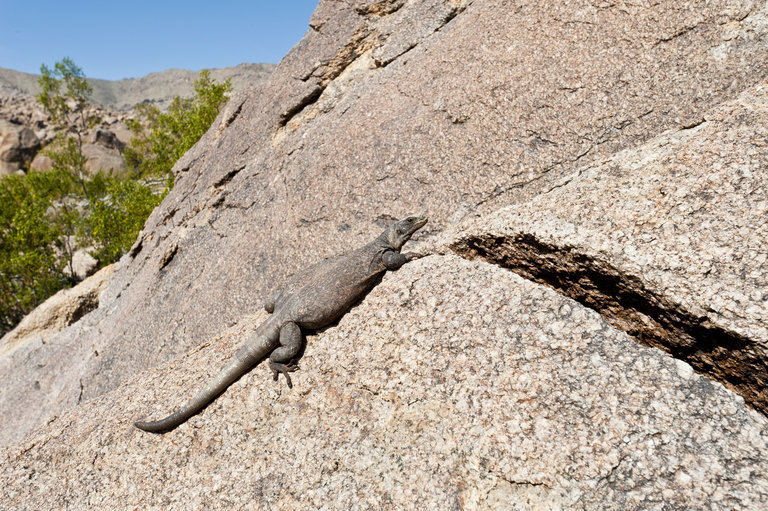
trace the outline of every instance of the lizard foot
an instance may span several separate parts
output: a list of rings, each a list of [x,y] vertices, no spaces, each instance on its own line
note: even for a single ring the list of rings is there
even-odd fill
[[[407,259],[409,261],[413,261],[427,256],[429,254],[423,253],[412,252],[408,252],[403,254]]]
[[[292,361],[287,364],[278,363],[271,360],[269,360],[269,366],[273,374],[274,381],[278,381],[279,374],[283,374],[285,376],[286,382],[289,388],[292,388],[292,382],[288,373],[297,371],[299,367],[296,363]]]

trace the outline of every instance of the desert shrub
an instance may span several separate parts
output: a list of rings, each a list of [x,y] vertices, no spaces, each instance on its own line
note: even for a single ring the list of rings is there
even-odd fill
[[[137,170],[140,175],[171,175],[171,170],[176,161],[200,139],[216,118],[227,99],[227,95],[231,90],[230,79],[220,84],[212,79],[208,70],[203,70],[194,84],[195,97],[184,99],[176,96],[166,112],[151,104],[145,103],[135,107],[140,119],[128,122],[132,135],[131,142],[124,152],[128,164]]]
[[[87,81],[81,68],[70,58],[65,57],[60,61],[55,63],[53,69],[49,68],[45,64],[41,65],[41,75],[38,81],[40,93],[35,97],[49,114],[53,123],[59,130],[59,136],[56,143],[47,148],[46,153],[54,162],[54,167],[66,168],[76,176],[80,183],[84,193],[86,193],[85,157],[83,153],[84,136],[98,121],[97,117],[87,114],[87,106],[93,89]]]
[[[47,172],[31,171],[25,175],[6,176],[0,179],[0,336],[11,329],[29,312],[54,293],[75,283],[72,268],[72,257],[77,246],[90,247],[90,252],[103,266],[119,259],[132,245],[150,213],[163,199],[167,190],[158,195],[142,182],[100,173],[84,182],[88,195],[83,193],[80,180],[68,171],[55,168]]]
[[[52,162],[52,169],[44,172],[31,170],[25,175],[0,177],[0,336],[10,330],[31,310],[57,291],[73,284],[72,260],[76,247],[88,247],[101,266],[114,262],[130,249],[150,213],[163,199],[172,185],[171,166],[205,133],[217,116],[231,88],[229,80],[219,83],[211,79],[208,71],[203,71],[195,84],[195,97],[190,99],[175,98],[166,113],[147,103],[137,108],[142,120],[130,123],[134,139],[123,155],[136,171],[122,177],[101,172],[90,177],[84,172],[86,160],[82,150],[84,136],[97,120],[85,114],[91,90],[81,69],[71,59],[65,58],[51,69],[43,65],[41,71],[39,101],[51,115],[60,132],[58,139],[44,150]],[[144,182],[152,174],[167,177],[165,189],[158,190]]]
[[[67,240],[65,223],[72,220],[55,203],[56,198],[61,196],[62,191],[73,185],[72,181],[61,175],[35,173],[23,176],[5,176],[0,182],[0,335],[14,327],[26,314],[52,294],[70,284],[71,280],[65,271],[69,259],[62,257]]]
[[[95,247],[91,254],[102,263],[110,263],[117,260],[128,251],[136,239],[147,217],[162,200],[167,192],[167,189],[159,196],[154,194],[149,186],[134,180],[107,179],[105,183],[103,192],[91,201],[89,215],[85,218],[84,225],[86,234],[84,237],[90,239]]]

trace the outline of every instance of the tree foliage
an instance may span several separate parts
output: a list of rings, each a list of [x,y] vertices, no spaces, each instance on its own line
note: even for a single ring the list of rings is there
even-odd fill
[[[59,139],[45,152],[53,161],[54,167],[65,168],[76,174],[84,193],[86,193],[85,157],[82,150],[84,135],[100,120],[87,114],[87,106],[92,90],[82,70],[69,57],[64,57],[61,61],[56,63],[52,69],[43,64],[41,68],[41,76],[38,81],[41,91],[37,96],[37,100],[51,116],[53,122],[60,130]]]
[[[221,84],[212,79],[208,70],[203,70],[194,84],[195,97],[184,99],[176,96],[166,112],[162,112],[158,107],[148,103],[140,104],[137,109],[140,119],[128,123],[133,136],[124,154],[129,165],[137,169],[140,175],[171,175],[171,170],[176,161],[200,139],[214,121],[227,99],[227,95],[232,89],[229,78]]]
[[[78,180],[68,171],[55,168],[44,172],[32,170],[25,175],[13,175],[0,178],[0,335],[11,329],[30,311],[54,293],[76,282],[72,265],[72,255],[77,247],[91,247],[90,252],[102,266],[116,261],[131,247],[149,214],[162,200],[166,192],[158,195],[142,182],[99,173],[85,182],[91,200],[83,196]]]
[[[82,70],[69,57],[65,57],[55,64],[53,69],[41,64],[41,76],[38,81],[41,91],[37,96],[38,101],[51,115],[54,123],[60,126],[68,127],[72,126],[81,127],[87,127],[86,118],[84,114],[87,103],[93,89],[88,83]]]
[[[148,216],[167,194],[167,189],[160,195],[155,195],[149,187],[135,180],[121,180],[110,178],[105,181],[105,193],[90,204],[90,214],[85,218],[84,225],[88,235],[97,248],[91,253],[97,260],[113,262],[117,260],[130,249]]]
[[[54,293],[76,282],[73,269],[73,254],[78,247],[88,247],[101,266],[114,262],[130,248],[149,214],[164,196],[153,193],[149,186],[131,177],[115,176],[101,172],[89,177],[85,172],[86,159],[82,150],[84,138],[98,119],[87,115],[87,104],[91,90],[81,69],[69,58],[65,58],[52,68],[42,65],[39,83],[42,92],[36,97],[48,112],[59,131],[58,139],[43,150],[52,160],[52,169],[44,172],[31,169],[24,175],[13,175],[0,178],[0,336],[11,329],[30,311]]]
[[[65,271],[66,259],[60,257],[64,235],[60,222],[50,218],[48,213],[61,185],[54,176],[30,175],[25,176],[13,175],[4,177],[0,189],[0,266],[0,333],[9,330],[30,310],[46,298],[69,283]]]
[[[172,184],[171,167],[208,129],[220,111],[231,88],[229,80],[219,83],[211,79],[209,71],[202,71],[194,86],[195,97],[190,99],[175,98],[166,113],[149,104],[138,106],[138,112],[142,120],[131,123],[133,139],[123,156],[136,170],[122,177],[99,171],[94,177],[85,174],[84,138],[99,119],[88,115],[88,103],[92,90],[80,68],[68,57],[51,67],[41,66],[40,93],[36,98],[49,113],[59,131],[58,139],[43,150],[52,162],[52,169],[44,172],[30,170],[27,174],[0,177],[0,335],[11,329],[31,310],[57,291],[74,283],[73,256],[77,247],[86,247],[102,266],[112,263],[129,250],[152,210],[161,202],[168,190],[157,193],[143,180],[152,175],[168,176],[168,187]]]

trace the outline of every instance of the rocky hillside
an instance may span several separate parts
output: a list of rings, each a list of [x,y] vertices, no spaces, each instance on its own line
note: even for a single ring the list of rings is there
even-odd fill
[[[6,97],[0,97],[0,176],[16,173],[22,173],[31,167],[40,170],[48,170],[52,167],[50,159],[39,151],[56,138],[58,129],[51,120],[50,116],[36,99],[22,94],[14,94]],[[88,105],[85,114],[100,120],[85,136],[83,151],[87,159],[85,166],[87,171],[94,174],[100,169],[121,172],[127,167],[121,152],[129,142],[131,135],[125,121],[135,118],[132,112],[116,111],[95,105]]]
[[[93,100],[97,105],[114,110],[127,110],[139,103],[147,101],[157,104],[161,108],[165,108],[175,96],[188,97],[193,95],[193,84],[199,74],[195,71],[171,69],[162,72],[154,73],[138,78],[130,78],[113,81],[94,79],[88,79],[93,88]],[[275,66],[271,64],[251,64],[246,63],[235,66],[210,70],[212,78],[221,82],[230,77],[234,91],[255,84],[259,84],[268,78]],[[0,68],[0,96],[6,97],[21,93],[33,97],[38,91],[37,82],[39,75],[24,73],[8,69]]]
[[[768,504],[768,332],[768,259],[768,130],[768,11],[764,3],[723,1],[634,3],[495,2],[490,0],[362,1],[350,3],[321,0],[305,34],[259,92],[240,90],[205,136],[175,165],[176,187],[150,218],[132,250],[119,262],[95,310],[44,341],[30,334],[0,356],[0,371],[9,376],[1,388],[0,500],[9,508],[327,509],[636,509],[663,508],[764,509]],[[367,241],[394,218],[418,210],[431,218],[410,249],[432,254],[389,275],[336,325],[309,334],[293,390],[273,384],[266,368],[257,367],[196,416],[165,436],[139,432],[131,422],[168,413],[208,381],[263,319],[263,300],[299,268]]]
[[[126,166],[122,153],[123,148],[129,143],[131,135],[125,121],[135,118],[131,107],[143,102],[152,102],[162,108],[167,107],[175,96],[194,97],[193,83],[200,76],[197,72],[182,70],[169,70],[161,73],[154,73],[141,78],[115,81],[89,80],[93,88],[92,103],[89,107],[87,114],[101,120],[85,137],[84,153],[87,158],[86,169],[93,174],[100,169],[122,172]],[[29,166],[41,170],[49,170],[51,161],[38,152],[56,137],[56,130],[48,114],[33,96],[38,92],[37,84],[38,76],[0,68],[0,176],[25,171]],[[260,87],[270,75],[275,66],[268,64],[243,64],[234,67],[211,70],[211,77],[220,82],[230,78],[234,90]]]

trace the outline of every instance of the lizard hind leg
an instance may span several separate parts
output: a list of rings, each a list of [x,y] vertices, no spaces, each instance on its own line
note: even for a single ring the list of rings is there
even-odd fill
[[[301,331],[298,325],[292,321],[282,326],[280,330],[279,339],[280,346],[274,349],[271,353],[269,359],[269,366],[273,374],[274,381],[278,381],[279,374],[284,374],[288,388],[292,388],[292,382],[288,373],[297,371],[299,368],[294,359],[301,349],[303,338]]]

